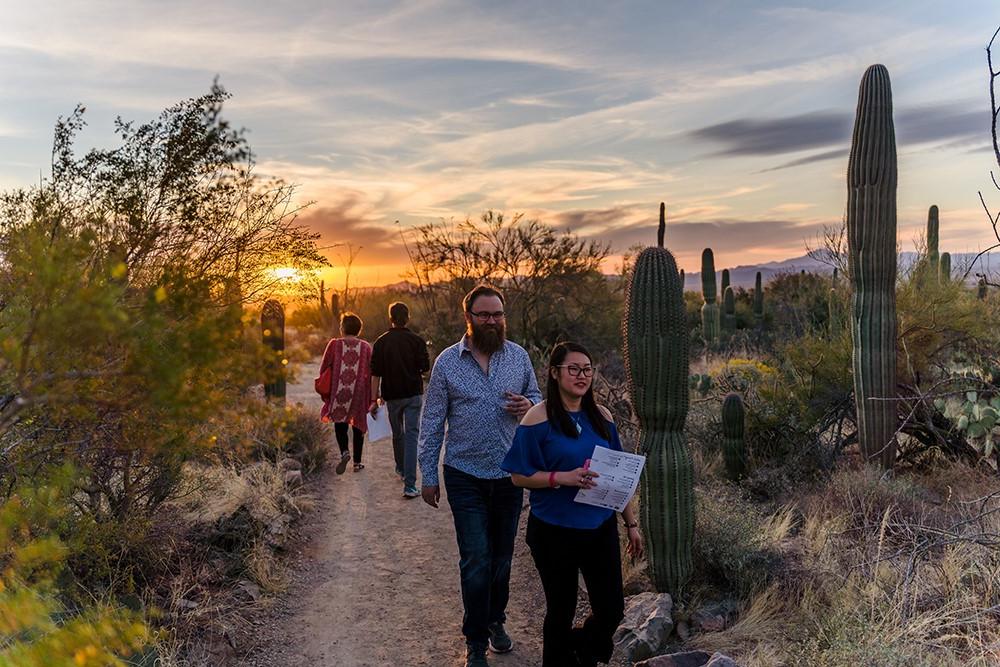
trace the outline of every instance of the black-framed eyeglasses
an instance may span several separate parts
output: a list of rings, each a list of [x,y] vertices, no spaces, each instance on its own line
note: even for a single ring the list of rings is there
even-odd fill
[[[470,311],[470,315],[471,315],[480,321],[485,322],[492,318],[495,321],[502,321],[505,317],[505,311],[487,312],[488,311],[474,312]]]
[[[571,377],[583,377],[588,378],[592,377],[596,369],[592,366],[581,367],[576,365],[564,365],[556,365],[555,368],[565,368]]]

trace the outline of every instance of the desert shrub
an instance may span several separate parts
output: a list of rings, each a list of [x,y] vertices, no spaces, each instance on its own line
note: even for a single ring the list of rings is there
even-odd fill
[[[766,299],[768,315],[771,321],[771,328],[775,335],[787,339],[796,338],[808,332],[822,331],[827,329],[829,314],[829,291],[832,283],[828,277],[814,273],[782,273],[773,277],[766,286]]]
[[[47,483],[33,488],[23,486],[16,488],[0,508],[0,665],[18,667],[123,666],[123,660],[139,652],[149,639],[149,632],[137,614],[107,604],[93,603],[68,608],[58,594],[58,578],[69,549],[57,536],[58,524],[71,509],[67,494],[72,485],[70,471],[64,470]]]
[[[479,282],[494,283],[505,292],[508,335],[520,343],[536,358],[541,358],[557,341],[574,340],[584,344],[598,357],[620,345],[620,326],[623,304],[620,280],[607,278],[601,271],[602,262],[609,255],[610,247],[602,242],[581,240],[570,232],[561,232],[536,220],[528,220],[518,213],[510,218],[499,212],[487,211],[477,221],[469,218],[459,223],[443,222],[416,227],[410,246],[412,275],[418,285],[413,303],[407,300],[424,336],[439,351],[461,337],[464,327],[459,318],[461,298]]]
[[[783,512],[771,518],[734,490],[721,487],[701,487],[697,493],[696,532],[695,547],[696,579],[718,587],[720,583],[744,600],[764,589],[783,571],[783,559],[778,546],[787,536],[791,528],[791,515]]]

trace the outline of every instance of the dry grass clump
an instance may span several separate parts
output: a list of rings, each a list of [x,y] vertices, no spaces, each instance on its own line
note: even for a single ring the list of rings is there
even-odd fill
[[[695,544],[696,582],[722,584],[742,598],[748,598],[754,593],[767,587],[782,571],[785,565],[780,546],[788,537],[794,522],[792,510],[782,509],[770,517],[732,488],[722,486],[708,490],[702,487],[696,491],[696,537]]]
[[[690,645],[708,650],[723,650],[748,665],[991,665],[1000,662],[1000,490],[981,495],[956,493],[944,498],[929,489],[940,483],[935,472],[926,477],[883,479],[878,471],[866,469],[837,472],[829,482],[798,501],[798,510],[781,509],[767,521],[731,501],[702,499],[700,525],[719,552],[704,551],[744,601],[739,620],[725,631],[694,636]],[[779,559],[781,576],[773,576],[771,556]],[[715,514],[724,508],[731,515],[728,520]],[[721,538],[728,533],[732,537],[727,548]],[[944,477],[954,476],[954,470],[943,469]]]

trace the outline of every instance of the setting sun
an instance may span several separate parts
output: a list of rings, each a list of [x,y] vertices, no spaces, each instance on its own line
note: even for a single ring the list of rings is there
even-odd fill
[[[275,279],[290,282],[297,283],[302,281],[304,277],[303,272],[293,267],[275,267],[269,270],[270,272]]]

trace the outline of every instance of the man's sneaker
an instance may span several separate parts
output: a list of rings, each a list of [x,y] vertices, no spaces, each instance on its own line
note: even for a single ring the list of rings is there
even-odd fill
[[[506,632],[502,622],[496,622],[489,625],[489,645],[493,652],[498,653],[505,653],[510,652],[513,648],[513,643],[510,637]]]
[[[344,473],[351,458],[350,452],[344,452],[341,456],[341,458],[336,467],[336,474],[340,475]]]
[[[476,645],[467,642],[467,650],[466,667],[490,667],[486,657],[486,645]]]
[[[403,494],[404,498],[415,498],[421,495],[420,491],[414,487],[404,487]]]

